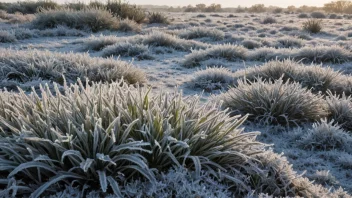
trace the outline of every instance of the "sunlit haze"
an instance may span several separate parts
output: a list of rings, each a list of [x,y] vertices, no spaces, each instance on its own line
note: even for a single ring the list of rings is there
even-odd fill
[[[238,5],[245,6],[250,6],[254,4],[264,4],[267,6],[271,6],[269,5],[275,6],[286,7],[290,5],[299,6],[305,5],[312,6],[322,6],[326,3],[331,2],[331,0],[290,0],[286,1],[282,0],[268,0],[264,1],[260,0],[235,1],[225,0],[179,0],[175,1],[155,0],[129,0],[128,2],[133,4],[146,5],[158,5],[179,6],[194,5],[202,3],[205,4],[209,5],[213,3],[221,4],[223,8],[224,7],[237,7]],[[62,0],[58,0],[56,1],[60,3],[73,2],[79,1],[78,0],[74,1]],[[19,0],[17,0],[3,0],[6,2],[15,2]],[[81,1],[86,2],[90,2],[90,0],[79,0]]]

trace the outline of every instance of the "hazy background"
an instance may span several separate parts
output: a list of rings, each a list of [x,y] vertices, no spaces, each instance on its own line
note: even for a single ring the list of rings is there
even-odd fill
[[[186,6],[190,4],[194,6],[197,4],[201,4],[202,3],[208,5],[213,4],[211,3],[221,4],[223,8],[224,7],[237,7],[238,5],[245,6],[250,6],[254,4],[265,4],[265,6],[269,6],[271,5],[273,6],[286,7],[290,5],[299,6],[305,5],[312,6],[322,6],[326,3],[331,2],[331,0],[264,0],[266,1],[260,0],[248,0],[244,1],[222,0],[176,0],[172,1],[168,0],[129,0],[128,2],[132,4],[147,5],[157,5],[180,6]],[[73,2],[77,2],[79,1],[56,0],[55,1],[60,3]],[[0,1],[7,2],[16,2],[19,0],[2,0]],[[79,0],[85,2],[90,2],[90,0]],[[104,2],[106,1],[101,1]]]

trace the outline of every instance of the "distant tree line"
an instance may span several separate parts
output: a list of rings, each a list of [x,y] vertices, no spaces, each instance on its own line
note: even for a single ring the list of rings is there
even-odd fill
[[[333,1],[329,3],[324,4],[324,5],[323,9],[328,12],[341,13],[352,14],[352,2],[348,0],[339,0],[337,1]]]

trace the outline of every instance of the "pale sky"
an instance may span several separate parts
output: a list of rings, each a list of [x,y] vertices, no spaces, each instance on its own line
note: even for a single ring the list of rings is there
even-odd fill
[[[186,6],[190,4],[194,6],[194,5],[202,3],[209,5],[213,3],[221,4],[223,8],[224,7],[236,7],[239,5],[248,7],[254,4],[264,4],[267,6],[271,5],[273,6],[286,7],[290,5],[300,6],[304,5],[313,6],[322,6],[326,3],[333,1],[331,0],[247,0],[243,1],[227,0],[171,0],[129,0],[128,2],[132,4],[145,5],[157,5],[180,6]],[[80,0],[53,0],[60,3],[71,2],[77,2]],[[19,0],[0,0],[6,2],[16,2]],[[90,2],[90,0],[81,0],[79,1]],[[102,0],[103,3],[106,0]]]

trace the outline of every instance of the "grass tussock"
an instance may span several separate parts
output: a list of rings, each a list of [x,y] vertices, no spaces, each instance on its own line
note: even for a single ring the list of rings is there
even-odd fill
[[[191,53],[185,56],[185,58],[180,64],[186,67],[192,67],[201,65],[201,62],[211,59],[217,59],[221,58],[230,61],[246,60],[249,61],[264,61],[279,60],[292,59],[297,61],[301,61],[305,63],[342,63],[347,62],[352,60],[352,52],[340,46],[335,45],[329,46],[317,46],[313,47],[309,46],[305,46],[300,48],[279,48],[279,49],[267,47],[259,48],[249,51],[245,47],[234,45],[227,44],[223,45],[216,45],[208,48],[204,50],[195,50]],[[302,42],[299,38],[298,41],[294,41],[283,38],[280,45],[293,46],[299,46]],[[246,45],[246,42],[243,43]]]
[[[352,60],[352,53],[348,50],[340,46],[333,45],[331,46],[317,46],[313,47],[309,46],[305,46],[301,48],[293,49],[286,49],[284,48],[278,49],[267,47],[259,48],[253,51],[250,51],[248,54],[247,60],[262,61],[278,60],[293,59],[297,61],[301,61],[305,63],[343,63]]]
[[[4,20],[5,23],[14,24],[20,24],[30,22],[35,19],[35,15],[31,14],[25,14],[25,15],[19,12],[13,13],[15,14],[7,13],[7,12],[0,9],[0,19]]]
[[[213,90],[218,90],[218,89],[222,90],[233,84],[234,84],[235,80],[233,73],[229,70],[225,68],[221,67],[211,67],[204,70],[197,71],[194,75],[194,78],[191,80],[190,85],[195,88],[199,88],[203,89],[208,92],[210,92]]]
[[[321,122],[313,124],[313,128],[308,132],[306,136],[302,138],[299,143],[304,149],[313,150],[320,150],[324,151],[335,150],[346,151],[351,153],[352,149],[350,145],[352,144],[352,136],[343,130],[338,125],[333,123],[333,121],[329,122],[322,120]]]
[[[321,32],[322,28],[323,30],[323,25],[322,20],[312,19],[308,20],[303,23],[303,30],[307,31],[307,32],[316,34],[317,33]]]
[[[128,42],[122,42],[111,45],[107,47],[102,50],[102,55],[103,57],[116,56],[120,56],[127,57],[132,56],[138,59],[139,60],[145,60],[152,59],[154,58],[150,55],[148,46],[141,44],[132,44]]]
[[[153,23],[166,24],[170,24],[170,21],[168,19],[163,13],[159,12],[153,12],[149,14],[148,17],[148,21],[151,25]]]
[[[326,97],[326,101],[328,105],[329,115],[329,120],[333,120],[337,123],[344,129],[350,131],[352,131],[352,101],[351,96],[346,96],[343,92],[342,95],[332,94],[334,93],[329,92],[329,94],[327,98]]]
[[[120,20],[118,26],[117,30],[119,31],[128,32],[141,32],[141,25],[136,22],[132,20],[126,19],[122,19],[124,20]]]
[[[185,39],[195,39],[208,37],[215,41],[223,40],[225,36],[225,33],[222,31],[218,30],[214,28],[207,28],[201,27],[203,28],[197,27],[193,27],[195,28],[191,28],[181,31],[178,34],[179,37]]]
[[[267,124],[294,125],[298,125],[305,122],[314,121],[324,117],[327,115],[325,104],[321,96],[315,95],[311,91],[301,87],[300,83],[291,83],[282,79],[281,78],[272,82],[271,81],[267,82],[259,78],[255,82],[251,82],[244,80],[240,80],[237,87],[231,89],[227,92],[220,95],[217,100],[223,100],[223,108],[228,108],[235,114],[243,114],[241,115],[249,114],[249,120],[258,121]]]
[[[138,23],[141,23],[145,21],[146,17],[146,13],[144,9],[136,5],[129,4],[118,0],[109,0],[105,6],[104,8],[107,10],[109,10],[113,15],[123,19],[129,19],[134,21]]]
[[[231,117],[224,111],[219,111],[218,105],[211,104],[201,105],[198,97],[184,98],[178,94],[157,94],[151,95],[148,90],[130,87],[120,83],[86,85],[78,84],[65,88],[63,95],[59,92],[51,93],[49,89],[43,88],[39,96],[34,93],[27,95],[21,91],[17,94],[6,92],[0,92],[1,118],[0,124],[3,128],[0,141],[0,155],[2,167],[7,167],[1,172],[5,178],[0,185],[11,185],[11,188],[4,189],[1,193],[12,192],[18,196],[30,195],[36,197],[52,191],[60,192],[66,184],[74,184],[81,189],[87,186],[100,191],[112,193],[116,196],[121,196],[119,185],[126,181],[133,179],[139,179],[147,180],[156,186],[156,178],[153,169],[161,171],[167,170],[174,166],[179,167],[185,167],[195,171],[195,176],[199,178],[203,169],[218,179],[234,184],[236,190],[232,192],[244,193],[250,189],[241,179],[246,177],[240,168],[244,166],[252,167],[247,161],[264,150],[262,144],[254,140],[257,133],[244,133],[238,128],[243,122],[245,118]],[[15,179],[21,177],[21,183]]]
[[[228,61],[245,60],[247,55],[248,51],[247,49],[241,46],[234,45],[230,45],[224,44],[226,45],[219,45],[208,48],[204,50],[192,51],[192,53],[185,56],[185,58],[181,64],[186,67],[190,67],[199,66],[201,63],[203,61],[214,58],[222,58]]]
[[[186,51],[190,51],[193,49],[204,49],[208,45],[201,42],[195,41],[190,41],[176,37],[176,36],[161,32],[153,31],[145,35],[138,35],[130,37],[124,38],[120,38],[113,36],[101,36],[97,37],[93,36],[83,41],[84,43],[85,49],[100,50],[109,45],[117,44],[120,42],[129,42],[130,44],[141,45],[145,45],[151,47],[165,47],[172,48],[177,50]]]
[[[36,15],[36,19],[32,23],[33,27],[38,29],[55,28],[59,25],[82,30],[87,29],[92,30],[90,31],[96,32],[102,30],[116,30],[118,27],[118,18],[114,17],[112,13],[106,10],[100,9],[90,8],[82,10],[63,9],[53,10],[42,10]]]
[[[343,74],[328,67],[323,67],[320,65],[315,65],[307,66],[292,60],[288,59],[283,61],[277,60],[266,63],[261,66],[249,68],[242,70],[237,71],[234,75],[237,78],[244,78],[250,81],[254,81],[258,78],[266,79],[264,80],[269,81],[273,81],[281,78],[285,81],[289,80],[292,82],[296,82],[301,83],[302,87],[306,87],[315,93],[321,92],[326,94],[330,91],[340,94],[345,93],[351,93],[349,89],[350,85],[349,81],[347,80],[348,76],[343,75]]]
[[[12,34],[8,31],[4,30],[0,30],[0,43],[13,43],[17,41],[16,36]]]
[[[147,80],[144,73],[129,63],[122,61],[118,61],[111,59],[90,58],[88,54],[75,54],[71,53],[67,54],[55,53],[47,51],[19,51],[4,49],[0,49],[0,55],[1,75],[0,80],[2,85],[12,85],[6,87],[15,89],[22,83],[40,80],[47,80],[61,84],[64,82],[63,75],[69,83],[75,82],[78,78],[85,79],[87,78],[91,81],[96,81],[111,82],[123,78],[130,84],[143,83]]]
[[[272,24],[277,23],[277,21],[274,17],[268,16],[263,19],[262,24]]]

